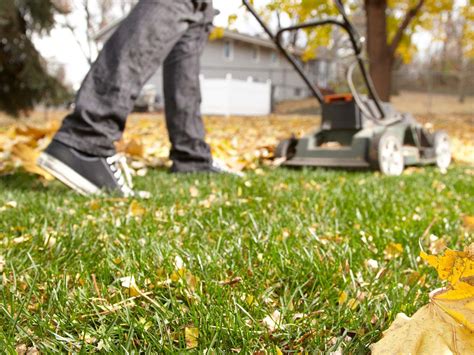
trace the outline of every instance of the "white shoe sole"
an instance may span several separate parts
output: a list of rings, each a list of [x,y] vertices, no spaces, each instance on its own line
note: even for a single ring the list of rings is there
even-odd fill
[[[37,165],[52,175],[60,181],[69,187],[84,196],[99,194],[101,191],[98,187],[88,180],[76,172],[68,166],[59,160],[44,152],[40,154],[37,160]]]

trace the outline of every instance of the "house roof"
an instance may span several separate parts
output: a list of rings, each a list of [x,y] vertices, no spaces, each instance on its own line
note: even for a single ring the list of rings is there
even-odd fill
[[[276,45],[269,39],[261,36],[253,35],[246,34],[226,29],[225,28],[222,39],[229,39],[243,42],[273,49],[276,49]],[[113,33],[116,28],[124,18],[123,17],[113,21],[102,29],[95,33],[93,37],[94,40],[99,42],[103,40]]]
[[[223,38],[226,39],[230,39],[247,43],[273,49],[276,49],[276,45],[270,39],[263,37],[259,36],[255,36],[225,29],[224,31]]]

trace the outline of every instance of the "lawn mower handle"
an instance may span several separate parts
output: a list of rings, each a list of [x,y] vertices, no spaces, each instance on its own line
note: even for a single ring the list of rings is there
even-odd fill
[[[324,104],[324,96],[318,87],[310,81],[301,65],[296,59],[282,44],[282,37],[285,32],[294,31],[301,29],[316,27],[327,25],[335,25],[342,28],[348,35],[356,56],[357,60],[359,66],[370,97],[374,102],[380,115],[381,119],[385,118],[385,113],[382,107],[381,101],[377,94],[371,79],[364,65],[361,55],[363,47],[359,34],[348,18],[343,5],[342,0],[334,0],[336,6],[343,18],[343,21],[333,18],[312,21],[280,29],[275,35],[272,31],[255,10],[248,0],[242,0],[244,5],[249,11],[253,15],[281,52],[293,66],[320,104]]]

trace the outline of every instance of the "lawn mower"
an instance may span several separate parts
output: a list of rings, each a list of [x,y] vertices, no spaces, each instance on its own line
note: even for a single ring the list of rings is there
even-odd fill
[[[293,137],[281,141],[276,148],[275,157],[282,158],[284,166],[305,167],[368,168],[376,169],[387,175],[400,175],[406,166],[435,164],[442,170],[447,169],[451,162],[451,147],[448,135],[441,131],[432,133],[423,127],[411,114],[397,112],[391,104],[380,100],[365,66],[363,56],[363,41],[355,28],[349,20],[342,0],[334,0],[340,14],[339,18],[328,18],[308,22],[284,28],[274,33],[258,14],[248,0],[243,0],[243,4],[256,19],[277,47],[301,77],[321,107],[322,117],[320,128],[299,139]],[[354,53],[354,60],[347,70],[347,82],[351,93],[323,95],[321,89],[311,81],[304,71],[301,61],[283,44],[285,33],[328,25],[340,27],[348,36]],[[356,67],[360,71],[363,83],[367,91],[367,95],[362,95],[356,88],[353,77]]]

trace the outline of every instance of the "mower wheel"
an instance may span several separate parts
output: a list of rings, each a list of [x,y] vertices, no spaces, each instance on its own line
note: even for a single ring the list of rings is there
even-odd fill
[[[374,169],[379,170],[382,174],[392,176],[398,176],[402,174],[405,166],[403,152],[403,145],[400,139],[390,132],[383,132],[380,134],[375,136],[373,140],[369,155],[371,165]]]
[[[291,138],[280,141],[276,148],[275,153],[275,158],[283,158],[290,159],[294,156],[296,152],[296,148],[297,140],[294,138]]]
[[[449,137],[446,132],[442,131],[437,131],[434,135],[434,146],[436,157],[436,164],[440,170],[444,170],[448,168],[450,164],[452,159],[451,146]]]

